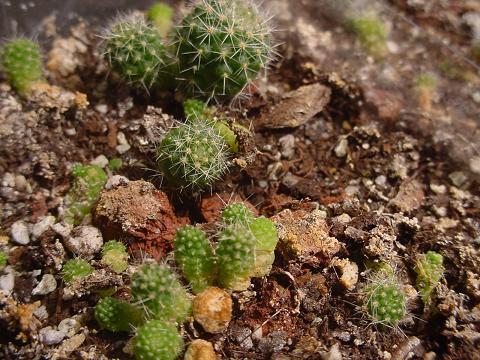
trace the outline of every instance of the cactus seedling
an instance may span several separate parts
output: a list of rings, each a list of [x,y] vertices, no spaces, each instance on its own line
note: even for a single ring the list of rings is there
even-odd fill
[[[407,296],[399,283],[391,269],[380,269],[375,272],[368,281],[361,294],[364,307],[368,315],[374,324],[395,328],[399,323],[406,316],[407,312],[406,306],[407,302]]]
[[[120,273],[126,270],[128,266],[128,260],[129,256],[126,250],[125,245],[115,240],[111,240],[102,246],[102,256],[101,263],[110,267],[117,273]]]
[[[133,327],[137,326],[143,322],[143,315],[141,310],[133,305],[119,299],[108,297],[99,300],[95,307],[94,315],[96,320],[102,328],[113,332],[126,332],[131,331]]]
[[[208,99],[231,98],[238,94],[251,82],[256,78],[261,69],[265,68],[271,60],[271,31],[268,25],[268,21],[261,16],[257,8],[252,1],[214,0],[202,0],[194,3],[189,14],[183,18],[181,22],[176,28],[174,45],[179,67],[178,79],[181,83],[183,89],[188,95]]]
[[[252,275],[254,277],[262,277],[267,275],[270,271],[275,258],[274,250],[275,250],[278,240],[277,231],[274,223],[270,220],[264,217],[260,217],[253,220],[250,224],[250,229],[256,240],[255,245],[255,266]]]
[[[184,347],[184,341],[173,324],[159,320],[150,320],[140,327],[139,328],[133,342],[134,353],[137,360],[175,360],[183,349]]]
[[[247,289],[250,283],[250,279],[255,263],[255,237],[248,228],[236,225],[232,225],[222,230],[218,237],[218,244],[216,252],[218,267],[218,281],[221,286],[228,289],[240,291]]]
[[[161,35],[163,36],[168,33],[172,25],[173,11],[172,7],[167,4],[163,3],[158,3],[151,6],[147,11],[147,17],[155,26]]]
[[[74,259],[69,259],[63,266],[61,271],[63,280],[67,283],[71,282],[77,278],[81,278],[85,277],[89,275],[93,272],[93,267],[85,260],[78,258]]]
[[[132,296],[135,301],[143,304],[148,312],[153,318],[171,321],[183,322],[190,313],[191,303],[186,291],[180,283],[172,271],[167,265],[152,264],[148,264],[142,266],[132,277]]]
[[[347,27],[351,29],[357,36],[363,48],[371,55],[375,58],[380,59],[386,55],[387,51],[386,41],[387,41],[388,32],[379,16],[373,12],[366,12],[357,17],[353,17],[347,20]]]
[[[439,283],[444,271],[443,260],[443,256],[433,251],[429,251],[425,254],[422,254],[418,257],[415,269],[417,276],[416,285],[424,303],[428,303],[432,292]]]
[[[1,53],[1,60],[2,66],[12,87],[22,95],[27,95],[33,85],[40,82],[44,82],[42,61],[38,44],[30,40],[21,38],[11,40],[5,44]]]
[[[171,184],[194,190],[199,190],[211,186],[215,181],[219,180],[228,168],[228,148],[224,140],[212,127],[209,122],[199,121],[179,125],[179,126],[169,131],[157,149],[157,163],[159,168],[165,177]]]
[[[247,226],[251,224],[254,219],[252,211],[243,203],[233,203],[224,207],[224,208],[221,214],[221,220],[223,224],[229,225],[234,224],[238,224]]]
[[[107,176],[104,170],[100,167],[96,165],[78,165],[73,168],[72,173],[75,179],[73,185],[67,195],[66,200],[67,209],[64,215],[64,220],[68,223],[77,225],[82,221],[85,216],[89,214],[93,205],[97,200],[107,180]]]
[[[158,84],[168,86],[171,76],[171,71],[166,70],[166,61],[167,57],[165,47],[159,31],[152,25],[145,22],[143,18],[134,16],[121,18],[113,23],[106,32],[104,36],[105,41],[104,50],[104,56],[110,67],[132,85],[149,89]]]
[[[177,263],[182,268],[185,278],[188,279],[192,287],[192,291],[197,294],[212,284],[215,267],[215,263],[212,249],[208,240],[204,232],[193,226],[187,225],[177,230],[174,242],[174,247],[175,259]]]

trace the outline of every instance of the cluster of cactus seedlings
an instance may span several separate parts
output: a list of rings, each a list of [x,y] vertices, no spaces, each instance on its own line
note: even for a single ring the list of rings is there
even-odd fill
[[[8,79],[13,88],[19,93],[23,95],[28,95],[33,85],[44,82],[43,67],[40,50],[38,44],[31,40],[23,38],[17,38],[9,41],[4,45],[1,51],[1,64]]]
[[[278,240],[275,226],[272,221],[265,218],[254,218],[253,214],[244,204],[234,203],[226,206],[221,215],[221,222],[219,230],[215,237],[217,241],[216,247],[213,251],[206,235],[201,229],[190,226],[186,226],[178,230],[174,243],[174,251],[176,260],[183,271],[185,277],[191,284],[193,290],[196,294],[215,281],[221,286],[233,290],[245,290],[249,286],[251,277],[258,277],[265,276],[270,271],[274,258],[274,251]]]
[[[166,5],[155,5],[148,13],[148,17],[153,24],[149,24],[143,19],[131,16],[115,21],[105,33],[105,57],[110,67],[130,83],[148,88],[156,87],[166,89],[175,87],[185,95],[207,99],[231,99],[244,90],[271,61],[272,47],[271,30],[266,19],[261,14],[253,2],[244,0],[240,1],[222,0],[203,0],[192,3],[187,14],[170,31],[172,12]],[[164,33],[168,33],[168,39],[164,38]]]
[[[432,292],[439,283],[444,273],[443,256],[433,251],[428,251],[427,253],[419,255],[416,262],[415,271],[417,275],[416,285],[422,299],[425,304],[429,303]]]

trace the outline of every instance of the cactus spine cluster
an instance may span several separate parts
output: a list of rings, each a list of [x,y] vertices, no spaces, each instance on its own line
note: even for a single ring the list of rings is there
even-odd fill
[[[94,314],[97,321],[102,328],[114,332],[128,332],[132,330],[132,328],[137,326],[142,323],[143,319],[142,310],[125,301],[115,298],[107,297],[99,300],[95,307],[95,311]]]
[[[176,360],[184,347],[184,341],[173,324],[160,320],[149,320],[137,330],[137,333],[133,341],[133,347],[135,356],[137,360]]]
[[[361,295],[364,307],[373,324],[387,327],[394,328],[404,319],[407,314],[407,297],[399,281],[391,268],[384,268],[374,272],[369,279],[367,283],[362,290]]]
[[[135,302],[143,305],[149,317],[169,321],[175,321],[182,323],[190,313],[191,306],[191,302],[185,289],[168,266],[161,264],[145,264],[132,277],[132,297]]]
[[[193,293],[199,293],[212,284],[215,270],[215,261],[212,249],[206,235],[202,230],[190,225],[187,225],[177,230],[174,242],[174,249],[175,259],[181,268],[185,277],[190,282]]]
[[[19,38],[8,41],[4,46],[1,52],[1,62],[5,73],[12,87],[22,95],[27,95],[33,85],[40,82],[44,82],[43,71],[43,66],[39,46],[34,41],[22,38]]]
[[[129,256],[127,251],[125,245],[115,240],[111,240],[106,243],[102,246],[102,256],[101,263],[108,266],[117,273],[120,273],[126,270],[128,266],[128,260]]]
[[[66,196],[66,206],[67,208],[64,215],[65,222],[75,225],[79,225],[86,215],[90,214],[91,208],[97,200],[108,178],[104,170],[100,167],[96,165],[78,165],[73,168],[72,174],[74,177],[74,182]]]
[[[71,282],[77,278],[81,278],[85,277],[89,275],[93,272],[93,267],[87,261],[80,258],[71,259],[66,262],[63,266],[61,271],[63,280],[67,283]]]
[[[188,122],[170,130],[160,144],[157,150],[157,164],[167,181],[173,185],[194,190],[199,190],[211,186],[215,181],[219,180],[228,169],[228,147],[223,139],[212,126],[210,122],[199,121],[195,122]]]
[[[168,64],[168,57],[165,48],[164,42],[158,29],[154,26],[145,22],[143,18],[136,16],[131,16],[117,19],[109,28],[103,36],[105,41],[104,48],[104,56],[110,67],[124,78],[128,82],[134,86],[150,89],[155,85],[164,84],[168,84],[172,75],[171,72],[166,69]]]
[[[425,254],[421,254],[418,258],[415,268],[416,275],[417,273],[416,285],[422,299],[425,304],[429,302],[432,292],[439,283],[444,273],[443,256],[435,251],[429,251]]]

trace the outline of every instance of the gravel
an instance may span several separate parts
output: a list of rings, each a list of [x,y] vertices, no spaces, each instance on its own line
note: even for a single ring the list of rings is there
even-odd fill
[[[65,334],[63,332],[56,330],[55,331],[51,326],[40,329],[40,332],[39,330],[40,341],[46,345],[54,345],[58,344],[65,338]]]
[[[103,244],[103,238],[101,233],[99,229],[95,227],[91,226],[80,226],[75,228],[74,228],[70,236],[64,240],[65,246],[73,253],[86,259],[91,259],[101,248]]]
[[[31,229],[31,234],[34,240],[38,238],[44,233],[48,230],[54,225],[56,220],[54,216],[46,216],[40,221],[33,225]]]
[[[23,221],[19,220],[12,224],[11,232],[12,240],[17,244],[22,245],[26,245],[30,243],[30,241],[29,232],[27,224]]]
[[[54,276],[50,274],[45,274],[42,278],[38,285],[32,290],[32,295],[45,295],[50,293],[57,289],[57,282]]]

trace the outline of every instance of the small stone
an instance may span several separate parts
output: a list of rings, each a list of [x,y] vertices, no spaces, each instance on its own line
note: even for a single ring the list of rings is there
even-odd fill
[[[342,360],[342,355],[339,348],[339,344],[337,343],[333,345],[328,352],[322,352],[320,355],[322,360]]]
[[[344,136],[338,143],[335,147],[334,151],[336,156],[339,158],[343,158],[343,157],[347,156],[348,152],[348,141]]]
[[[354,185],[350,185],[346,187],[344,191],[347,196],[352,197],[358,193],[360,189],[359,186]]]
[[[480,156],[473,156],[469,161],[469,166],[471,171],[476,174],[480,174]]]
[[[278,141],[280,147],[280,151],[282,155],[285,159],[291,159],[294,157],[295,153],[295,139],[294,135],[290,134],[281,137]]]
[[[194,298],[193,303],[193,317],[203,328],[206,332],[213,333],[221,333],[226,330],[232,317],[232,300],[230,295],[225,291],[216,287],[209,287]]]
[[[8,172],[4,174],[1,185],[4,187],[11,187],[11,188],[15,187],[15,176],[11,173]]]
[[[471,96],[474,101],[475,102],[479,104],[480,104],[480,91],[475,91],[477,92],[473,92]]]
[[[128,142],[124,133],[122,132],[118,132],[117,135],[117,140],[120,145],[124,145],[129,143]]]
[[[73,226],[69,224],[61,222],[59,223],[57,223],[52,226],[52,230],[64,238],[67,238],[70,234],[73,229]]]
[[[58,324],[58,330],[64,333],[66,337],[71,337],[76,334],[77,334],[81,327],[81,324],[77,317],[73,317],[64,319]]]
[[[91,226],[79,226],[74,228],[71,234],[68,238],[64,239],[65,246],[73,253],[86,259],[91,259],[96,253],[100,251],[103,241],[102,235],[99,229],[95,227]]]
[[[396,196],[389,203],[403,212],[409,212],[418,209],[423,203],[425,197],[424,192],[422,188],[422,184],[415,180],[407,180],[402,183]]]
[[[27,245],[30,241],[29,232],[27,224],[24,221],[20,220],[13,223],[11,228],[11,232],[12,240],[16,243],[20,245]]]
[[[446,193],[447,189],[445,185],[440,185],[431,183],[430,185],[430,189],[436,194],[438,195],[442,195]]]
[[[12,268],[11,267],[7,267],[3,270],[6,274],[2,276],[0,276],[0,290],[4,292],[7,296],[11,294],[13,290],[15,282],[15,276]]]
[[[102,154],[98,156],[89,163],[92,165],[96,165],[102,168],[104,168],[109,164],[109,160],[108,159],[105,155]]]
[[[82,345],[86,338],[84,334],[77,334],[69,339],[65,340],[59,348],[58,351],[60,356],[66,357],[71,353],[77,349]],[[82,357],[82,359],[86,359],[86,357]],[[88,359],[92,359],[92,357],[88,357]]]
[[[335,259],[332,263],[333,266],[340,268],[341,273],[340,282],[346,289],[350,291],[354,289],[356,284],[358,281],[358,265],[354,262],[349,261],[351,260],[345,259]]]
[[[108,106],[105,104],[99,104],[95,106],[95,110],[100,113],[102,114],[106,114],[108,111]]]
[[[129,181],[129,179],[124,176],[118,175],[113,175],[108,179],[106,184],[105,185],[105,189],[109,190],[119,186],[122,185],[126,185]]]
[[[40,339],[41,342],[47,345],[55,345],[59,343],[64,339],[65,335],[63,332],[56,330],[54,330],[51,326],[40,329],[39,333]]]
[[[468,178],[464,172],[458,171],[456,171],[449,174],[449,177],[452,182],[455,186],[460,187],[468,180]]]
[[[376,176],[375,183],[378,187],[379,186],[383,187],[386,183],[387,179],[385,175],[379,175],[377,178]]]
[[[15,177],[15,188],[20,191],[28,190],[31,189],[24,175],[18,175],[16,176]]]
[[[214,350],[213,346],[210,342],[200,339],[192,341],[188,347],[183,360],[217,360],[218,358]]]
[[[50,274],[45,274],[42,278],[38,285],[32,290],[32,295],[45,295],[50,293],[54,291],[57,287],[57,282],[54,276]]]
[[[47,309],[45,305],[42,305],[36,309],[33,313],[33,314],[38,320],[43,321],[48,319],[49,315]]]
[[[48,230],[55,224],[56,218],[53,216],[46,216],[40,221],[35,224],[31,227],[31,234],[33,238],[33,239],[37,239],[44,233]]]
[[[390,53],[395,54],[397,54],[398,53],[400,49],[398,44],[395,42],[391,41],[387,41],[386,44],[388,49]]]

